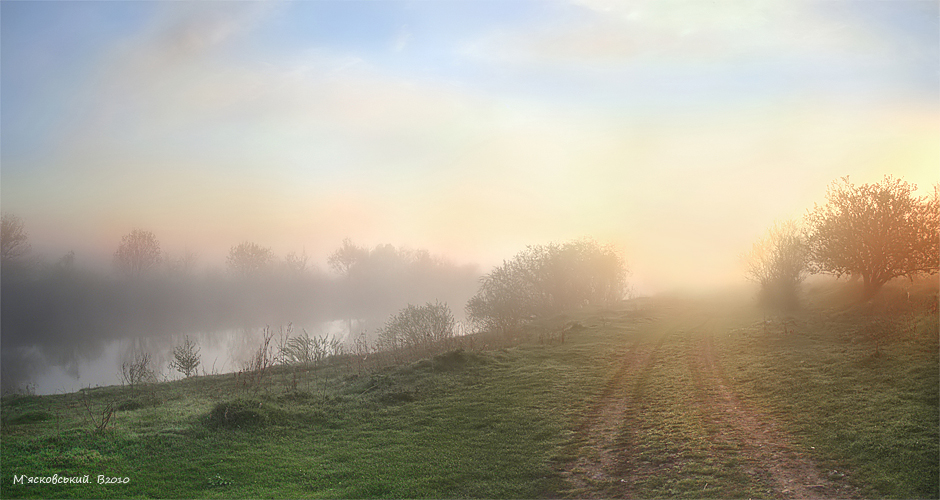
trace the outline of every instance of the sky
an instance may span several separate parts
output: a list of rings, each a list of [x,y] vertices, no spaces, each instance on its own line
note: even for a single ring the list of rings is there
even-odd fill
[[[324,269],[327,255],[347,237],[364,246],[386,243],[426,249],[459,262],[480,264],[483,273],[527,246],[587,237],[621,247],[638,291],[651,293],[680,287],[724,284],[743,279],[740,257],[775,220],[800,217],[824,198],[828,184],[846,175],[855,183],[876,182],[889,173],[926,189],[940,180],[940,4],[935,1],[664,0],[658,1],[524,1],[64,2],[12,1],[0,2],[0,208],[24,221],[34,251],[53,259],[74,249],[78,263],[108,262],[123,236],[136,227],[154,232],[168,254],[195,253],[204,265],[221,265],[230,247],[249,240],[272,248],[278,255],[304,251]]]

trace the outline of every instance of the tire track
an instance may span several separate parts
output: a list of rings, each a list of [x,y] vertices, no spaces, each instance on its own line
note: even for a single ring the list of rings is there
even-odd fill
[[[693,374],[701,411],[705,420],[716,430],[712,439],[728,445],[722,449],[736,449],[747,474],[766,483],[772,497],[792,499],[857,498],[859,493],[856,489],[846,484],[833,482],[821,473],[817,465],[794,446],[791,439],[773,417],[755,409],[738,399],[730,388],[718,361],[714,343],[713,332],[707,332],[693,343],[693,348],[688,354],[688,361]]]
[[[656,359],[656,354],[665,340],[664,336],[654,346],[640,338],[633,341],[619,357],[619,366],[605,385],[597,401],[591,408],[575,431],[577,441],[582,442],[581,449],[591,452],[566,465],[561,474],[572,487],[567,493],[575,498],[608,498],[612,496],[630,496],[631,481],[623,480],[620,476],[624,466],[624,460],[632,456],[620,437],[625,420],[634,418],[635,412],[633,408],[639,401],[635,396],[635,386],[631,389],[630,382],[635,380],[638,385],[648,375]]]
[[[762,489],[771,498],[858,498],[860,491],[846,483],[829,480],[809,457],[799,451],[782,427],[772,416],[753,408],[736,397],[722,370],[715,347],[711,310],[684,310],[664,321],[655,321],[635,333],[639,336],[623,349],[615,371],[606,382],[598,398],[575,429],[575,440],[580,448],[578,457],[564,466],[561,473],[571,487],[563,493],[575,498],[632,498],[649,491],[650,481],[675,476],[676,472],[696,466],[699,460],[689,450],[706,450],[710,457],[739,468],[743,479]],[[641,459],[644,446],[649,453],[650,413],[676,407],[684,408],[694,427],[700,422],[707,433],[679,446],[684,450],[652,461]],[[689,370],[683,376],[689,385],[687,395],[675,400],[651,393],[664,373],[657,370]],[[673,436],[697,434],[680,429]],[[660,359],[667,351],[678,358]]]

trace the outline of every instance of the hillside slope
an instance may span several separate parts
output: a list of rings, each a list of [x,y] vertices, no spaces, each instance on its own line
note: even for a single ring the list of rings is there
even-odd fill
[[[788,316],[767,316],[742,299],[660,298],[614,310],[586,311],[542,321],[511,340],[463,339],[461,349],[401,366],[361,365],[352,359],[313,369],[279,368],[251,387],[233,375],[212,376],[135,388],[110,387],[57,396],[7,396],[2,399],[2,498],[218,497],[410,497],[836,497],[938,497],[938,372],[936,307],[876,308],[808,308]],[[29,484],[29,479],[89,476],[89,484]],[[96,430],[109,405],[115,410],[110,424]],[[120,484],[98,484],[98,476],[122,478]]]

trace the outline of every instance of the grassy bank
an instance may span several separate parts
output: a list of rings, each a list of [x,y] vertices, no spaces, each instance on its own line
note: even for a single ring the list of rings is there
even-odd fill
[[[625,490],[634,497],[777,497],[768,476],[737,456],[748,446],[729,432],[720,406],[713,405],[719,377],[741,401],[774,417],[793,437],[795,452],[809,455],[832,477],[858,487],[868,497],[938,497],[938,370],[936,309],[861,309],[852,305],[809,306],[792,315],[767,317],[746,302],[703,302],[699,299],[656,299],[644,310],[587,311],[538,323],[507,347],[471,347],[400,365],[365,368],[340,363],[307,370],[279,367],[251,388],[231,374],[134,387],[108,387],[55,396],[7,396],[2,399],[0,496],[4,498],[220,497],[439,498],[463,497],[508,498],[609,495]],[[602,405],[621,402],[608,450],[599,450],[587,431]],[[600,455],[615,457],[610,473],[574,483],[571,464]],[[13,476],[46,477],[90,475],[90,484],[14,484]],[[706,335],[715,352],[714,370],[699,357]],[[126,484],[97,484],[98,475],[130,479]],[[109,406],[114,410],[111,423],[96,431]],[[558,333],[567,327],[563,344]]]
[[[571,423],[604,377],[612,359],[606,346],[613,342],[610,336],[630,335],[627,318],[616,328],[607,323],[605,335],[597,335],[600,325],[589,325],[563,343],[543,344],[534,330],[529,342],[511,348],[483,351],[454,351],[406,365],[356,373],[335,365],[306,372],[278,369],[259,387],[245,389],[231,375],[202,377],[132,389],[111,387],[55,396],[14,396],[3,398],[2,497],[330,497],[535,497],[553,494],[564,487],[554,470]],[[22,474],[30,477],[87,475],[131,478],[128,484],[89,485],[13,484],[11,477]],[[113,424],[96,433],[94,422],[110,403],[115,409]],[[557,329],[567,318],[543,328]]]

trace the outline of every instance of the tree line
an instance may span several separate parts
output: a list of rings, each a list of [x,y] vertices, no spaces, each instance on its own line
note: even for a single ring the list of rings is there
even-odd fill
[[[855,185],[846,177],[829,184],[824,204],[814,204],[801,221],[776,222],[755,244],[746,256],[747,277],[761,286],[761,302],[777,307],[790,308],[797,306],[800,284],[809,274],[824,273],[841,277],[847,275],[862,282],[862,300],[871,299],[890,280],[901,277],[912,278],[937,273],[940,262],[940,184],[935,185],[931,196],[916,196],[916,185],[886,175],[879,183]]]
[[[154,233],[137,228],[123,236],[112,257],[114,274],[110,276],[78,267],[73,251],[52,264],[29,257],[30,249],[24,225],[16,216],[4,215],[0,318],[3,334],[3,363],[5,376],[41,365],[34,357],[37,351],[52,364],[76,366],[79,359],[95,359],[109,341],[277,325],[344,320],[349,334],[345,343],[385,349],[429,353],[461,331],[509,332],[536,318],[585,305],[609,305],[624,298],[626,267],[622,256],[612,248],[589,240],[529,247],[481,278],[475,267],[455,265],[424,250],[413,250],[390,245],[360,246],[347,239],[326,259],[333,275],[327,275],[310,266],[304,253],[278,258],[271,249],[247,241],[232,247],[226,258],[226,273],[197,273],[193,254],[174,259],[164,253]],[[174,369],[190,376],[198,365],[192,352],[198,346],[183,344],[181,352],[174,352]],[[464,312],[469,322],[458,322],[448,303],[466,304]],[[314,338],[293,339],[290,346],[302,354]]]
[[[270,249],[249,241],[233,246],[227,256],[224,271],[197,268],[195,256],[189,254],[175,259],[165,254],[155,234],[135,228],[115,243],[111,274],[83,266],[72,251],[56,261],[43,260],[30,248],[25,226],[16,216],[3,214],[0,320],[3,336],[3,382],[6,387],[48,363],[74,371],[81,359],[95,359],[112,341],[145,338],[163,338],[200,332],[239,331],[271,325],[320,325],[329,321],[348,320],[350,329],[373,331],[389,316],[410,303],[418,304],[438,300],[461,304],[474,293],[479,272],[475,266],[456,264],[423,251],[380,245],[372,248],[354,246],[361,258],[347,261],[349,274],[326,273],[310,265],[305,253],[278,256]]]

